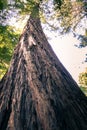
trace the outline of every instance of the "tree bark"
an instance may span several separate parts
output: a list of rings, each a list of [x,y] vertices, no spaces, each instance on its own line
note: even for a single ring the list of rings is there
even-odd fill
[[[1,81],[0,84],[0,130],[87,130],[87,98],[79,88],[75,81],[73,80],[71,76],[60,62],[59,60],[54,53],[46,38],[41,26],[39,18],[34,18],[31,16],[28,21],[20,38],[19,43],[15,49],[14,53],[9,70]]]

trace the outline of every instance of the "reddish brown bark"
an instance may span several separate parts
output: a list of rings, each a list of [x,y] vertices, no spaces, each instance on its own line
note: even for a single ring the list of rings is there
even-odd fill
[[[12,59],[10,67],[8,71],[0,83],[0,130],[87,130],[87,99],[85,95],[84,95],[70,75],[64,67],[60,62],[54,53],[45,36],[42,30],[41,24],[40,23],[39,18],[34,18],[30,17],[24,30],[23,34],[21,35],[19,43],[16,48]]]

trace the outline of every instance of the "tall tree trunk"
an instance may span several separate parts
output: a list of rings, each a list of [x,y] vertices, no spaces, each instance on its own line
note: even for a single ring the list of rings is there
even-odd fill
[[[87,130],[87,99],[85,95],[84,95],[70,75],[61,63],[54,53],[45,36],[42,30],[42,29],[39,18],[34,18],[31,16],[28,21],[20,38],[19,44],[17,46],[14,52],[10,67],[8,71],[0,83],[0,130]]]

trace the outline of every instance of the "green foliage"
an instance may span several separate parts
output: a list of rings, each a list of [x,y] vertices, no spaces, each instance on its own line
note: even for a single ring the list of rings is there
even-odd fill
[[[18,41],[19,34],[15,33],[12,28],[13,27],[8,26],[4,26],[0,25],[0,78],[2,78],[6,71],[9,65],[12,55],[14,48]]]
[[[0,0],[0,11],[6,8],[7,8],[7,2],[8,4],[7,0]]]
[[[80,73],[79,76],[79,83],[82,85],[87,86],[87,67],[85,71],[85,72]]]
[[[34,13],[36,14],[36,12],[38,11],[39,8],[37,8],[37,5],[39,5],[42,2],[42,0],[26,0],[26,1],[25,0],[15,0],[15,6],[16,8],[20,9],[20,12],[21,14],[28,14],[29,15],[32,11],[34,11]],[[35,8],[36,7],[36,9]],[[39,7],[39,6],[38,6]],[[35,10],[35,11],[34,11]]]
[[[63,5],[64,0],[54,0],[53,3],[55,7],[55,11],[57,9],[61,9],[62,3]]]
[[[78,47],[80,48],[85,47],[87,46],[87,29],[85,29],[85,34],[81,35],[79,35],[78,39],[81,41]]]
[[[81,90],[83,91],[86,96],[87,96],[87,87],[85,86],[80,86]]]
[[[84,16],[82,15],[83,13],[83,9],[84,11],[83,7],[85,6],[85,3],[83,3],[83,0],[74,0],[76,1],[68,0],[53,0],[54,8],[55,12],[54,16],[55,14],[56,18],[60,21],[60,24],[64,33],[69,32],[71,28],[75,29],[78,24]],[[34,13],[31,13],[35,16],[36,16],[39,8],[39,4],[40,5],[45,2],[48,2],[50,0],[12,0],[14,1],[10,3],[13,4],[9,6],[13,6],[18,9],[19,9],[21,14],[23,15],[27,15],[28,13],[28,15],[32,12]],[[4,7],[8,6],[6,2],[8,0],[1,0],[1,10]],[[47,10],[49,9],[44,8]],[[46,4],[48,3],[44,3]]]
[[[83,2],[79,1],[64,0],[63,1],[60,9],[58,9],[60,8],[56,9],[55,15],[60,22],[60,24],[63,30],[63,33],[69,32],[71,28],[74,30],[76,29],[74,28],[76,28],[78,24],[84,16],[82,12],[83,12]]]
[[[87,95],[87,67],[85,71],[85,72],[80,73],[79,76],[79,82],[81,90]]]

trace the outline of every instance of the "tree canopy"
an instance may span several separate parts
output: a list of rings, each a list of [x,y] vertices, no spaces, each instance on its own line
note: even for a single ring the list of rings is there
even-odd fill
[[[6,0],[1,0],[0,9],[1,11],[7,8],[8,9],[14,7],[12,8],[18,9],[21,14],[26,14],[24,15],[28,14],[29,15],[32,11],[33,9],[34,11],[34,16],[35,14],[36,13],[38,9],[37,8],[39,8],[39,9],[42,13],[41,14],[45,12],[45,10],[47,10],[49,11],[45,13],[49,13],[48,14],[46,18],[52,16],[52,19],[55,18],[60,22],[60,26],[63,28],[63,32],[66,32],[70,30],[71,29],[75,29],[79,23],[83,18],[87,16],[87,2],[83,0],[52,0],[54,1],[50,0],[12,0],[14,1]],[[52,8],[53,7],[51,11],[50,12],[50,7],[52,4]],[[51,2],[50,6],[49,3],[49,2]],[[45,7],[45,8],[43,7],[44,5]],[[52,15],[50,15],[51,13]]]

